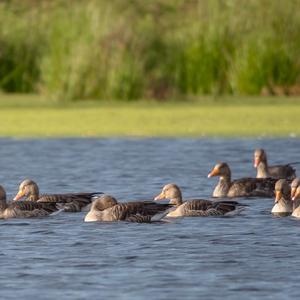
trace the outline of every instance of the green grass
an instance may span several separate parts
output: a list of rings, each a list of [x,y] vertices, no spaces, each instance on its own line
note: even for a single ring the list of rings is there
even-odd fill
[[[38,93],[54,99],[75,100],[118,100],[127,101],[143,99],[167,99],[176,97],[182,100],[191,96],[214,95],[300,95],[300,0],[192,0],[153,0],[149,1],[131,0],[101,0],[69,1],[57,0],[47,1],[21,0],[0,1],[0,92]]]
[[[23,137],[122,137],[130,136],[135,137],[200,137],[204,136],[213,137],[236,137],[273,136],[300,136],[300,127],[296,125],[300,115],[300,101],[296,98],[230,98],[214,99],[209,97],[187,102],[149,102],[143,101],[131,103],[86,101],[82,102],[61,104],[42,100],[35,96],[8,96],[2,95],[0,99],[0,136]]]

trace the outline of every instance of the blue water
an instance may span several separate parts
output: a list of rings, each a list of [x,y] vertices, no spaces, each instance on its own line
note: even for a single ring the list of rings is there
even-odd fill
[[[270,215],[273,199],[263,199],[249,200],[240,200],[250,205],[241,215],[233,217],[205,218],[185,218],[166,224],[100,223],[83,223],[84,213],[70,214],[64,213],[42,219],[0,220],[0,275],[1,299],[184,299],[297,299],[300,295],[298,289],[300,278],[300,221],[290,217],[280,218]],[[255,172],[252,166],[253,148],[264,147],[272,164],[299,160],[300,139],[257,140],[247,139],[232,140],[214,139],[70,139],[26,140],[0,139],[0,183],[5,187],[10,198],[16,194],[20,182],[28,177],[38,182],[42,193],[80,191],[101,191],[112,194],[121,201],[144,199],[151,199],[158,194],[165,183],[174,182],[181,186],[185,198],[200,197],[209,198],[217,179],[207,179],[207,174],[217,161],[227,161],[232,169],[233,177],[254,176]]]

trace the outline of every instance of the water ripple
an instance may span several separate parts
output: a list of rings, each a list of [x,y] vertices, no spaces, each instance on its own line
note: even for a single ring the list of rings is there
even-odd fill
[[[1,298],[6,299],[82,299],[93,298],[132,299],[224,299],[294,299],[299,297],[298,286],[300,275],[299,269],[300,222],[292,217],[278,218],[270,215],[273,199],[240,199],[249,206],[240,215],[228,218],[190,218],[176,220],[166,224],[139,224],[123,223],[101,224],[83,223],[84,213],[72,214],[58,214],[45,219],[0,221],[0,266]],[[270,139],[266,140],[242,139],[238,140],[218,139],[72,139],[30,140],[0,139],[1,184],[5,186],[10,199],[16,194],[19,182],[27,176],[38,181],[42,192],[101,191],[112,194],[122,200],[152,199],[166,182],[175,182],[182,187],[184,197],[191,198],[195,196],[210,197],[215,180],[205,178],[208,172],[218,160],[226,160],[232,167],[233,177],[254,176],[252,164],[252,150],[258,147],[266,148],[271,162],[278,163],[299,160],[300,139]],[[277,149],[284,149],[284,156]]]

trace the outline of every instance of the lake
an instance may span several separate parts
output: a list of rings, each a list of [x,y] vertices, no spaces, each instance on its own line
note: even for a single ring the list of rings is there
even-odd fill
[[[63,213],[41,219],[0,220],[0,269],[1,299],[8,299],[178,299],[294,299],[300,296],[298,289],[300,278],[300,221],[291,217],[279,218],[270,214],[274,199],[239,199],[249,205],[240,215],[232,217],[189,218],[179,219],[163,224],[105,223],[83,223],[84,213]],[[216,178],[208,179],[207,174],[218,161],[226,161],[231,166],[233,177],[255,176],[253,165],[253,149],[263,147],[267,152],[270,164],[299,161],[300,139],[89,139],[71,139],[0,139],[0,182],[6,189],[10,199],[17,193],[19,183],[26,178],[31,178],[39,184],[41,193],[100,191],[111,194],[121,201],[145,199],[151,199],[160,192],[163,185],[170,182],[178,183],[185,198],[209,198],[216,183]]]

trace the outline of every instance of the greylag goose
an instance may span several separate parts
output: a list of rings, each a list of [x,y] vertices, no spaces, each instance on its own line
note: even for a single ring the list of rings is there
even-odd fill
[[[14,202],[7,203],[6,198],[6,193],[3,187],[0,185],[0,219],[17,218],[28,218],[48,216],[50,214],[57,211],[56,203],[48,203],[28,201]]]
[[[293,205],[293,211],[292,216],[298,218],[300,218],[300,186],[298,185],[294,194],[292,197]]]
[[[120,203],[113,197],[109,195],[103,195],[93,201],[91,208],[84,220],[86,222],[103,221],[101,222],[124,221],[142,223],[150,223],[158,221],[166,215],[168,210],[173,205],[165,204],[159,204],[152,201],[136,201]]]
[[[14,198],[15,201],[24,198],[29,201],[44,202],[51,202],[60,203],[64,211],[71,212],[77,212],[81,211],[86,207],[90,205],[93,197],[103,193],[76,193],[54,194],[50,194],[40,195],[38,185],[34,181],[30,179],[26,179],[20,184],[18,193]]]
[[[259,178],[266,178],[270,177],[278,179],[294,179],[296,176],[296,170],[289,164],[284,165],[268,166],[267,157],[266,152],[262,149],[256,149],[254,153],[254,166],[257,170],[257,174],[256,177]]]
[[[231,213],[237,209],[237,206],[243,206],[237,202],[231,201],[213,201],[201,199],[195,199],[183,202],[182,198],[182,194],[180,188],[175,184],[170,183],[164,186],[160,194],[154,198],[155,201],[169,199],[169,204],[175,205],[175,208],[166,215],[168,217],[174,217],[211,216],[216,216],[225,215]]]
[[[276,182],[275,189],[275,203],[273,207],[271,213],[277,215],[284,216],[292,214],[293,210],[293,205],[291,199],[291,192],[290,187],[288,183],[285,179],[281,179]]]
[[[274,187],[277,180],[270,178],[243,178],[231,181],[231,171],[227,163],[223,162],[216,165],[208,175],[208,178],[215,176],[219,176],[220,178],[218,183],[213,192],[213,197],[274,197]]]
[[[292,199],[295,195],[296,191],[298,187],[299,185],[300,187],[300,178],[298,177],[297,177],[292,181],[291,186],[291,197]]]

